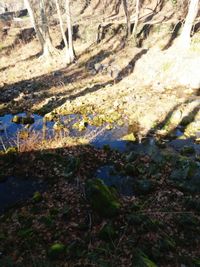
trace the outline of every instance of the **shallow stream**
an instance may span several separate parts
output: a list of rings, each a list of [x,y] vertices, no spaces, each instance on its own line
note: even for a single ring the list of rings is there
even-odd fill
[[[17,146],[20,137],[20,133],[27,132],[30,134],[34,132],[38,134],[38,138],[43,139],[49,139],[54,138],[58,131],[62,132],[62,136],[67,135],[71,137],[89,137],[89,143],[98,148],[107,147],[107,149],[115,149],[121,152],[127,152],[134,151],[147,153],[156,147],[156,141],[154,137],[146,137],[144,142],[141,143],[120,140],[123,136],[130,133],[129,131],[130,127],[125,124],[121,126],[113,124],[111,128],[108,128],[108,123],[101,126],[95,126],[88,123],[82,124],[83,118],[80,114],[73,114],[65,116],[60,116],[57,121],[48,121],[41,116],[36,114],[29,115],[33,119],[31,124],[13,123],[14,115],[8,114],[0,118],[0,150],[5,150],[12,146]],[[13,177],[9,177],[4,181],[0,182],[0,214],[7,208],[22,200],[26,199],[32,195],[36,191],[41,190],[45,187],[41,183],[32,179],[18,179]],[[134,195],[133,188],[134,179],[128,176],[122,176],[115,172],[113,166],[106,165],[98,169],[94,176],[101,179],[109,186],[114,186],[122,194],[128,196]],[[182,139],[180,138],[183,134],[180,129],[176,131],[176,137],[173,139],[165,140],[165,144],[169,148],[173,149],[175,153],[181,153],[184,147],[190,147],[190,152],[187,156],[192,157],[190,158],[200,157],[200,145],[195,143],[192,139]],[[16,115],[21,118],[26,118],[26,113],[21,113]],[[74,124],[81,125],[81,130],[73,127]],[[61,126],[59,130],[54,127],[58,125],[58,121]],[[25,143],[27,138],[22,138]],[[92,119],[92,115],[88,117]]]

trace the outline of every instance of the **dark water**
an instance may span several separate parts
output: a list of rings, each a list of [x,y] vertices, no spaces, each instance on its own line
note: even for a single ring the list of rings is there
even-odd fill
[[[119,193],[126,196],[131,196],[134,194],[133,189],[133,185],[134,181],[133,177],[127,176],[122,176],[118,174],[115,170],[113,166],[108,165],[100,167],[95,174],[96,179],[97,178],[100,178],[107,186],[111,186],[116,188]]]
[[[39,191],[44,191],[46,187],[46,184],[42,181],[35,179],[27,179],[12,177],[8,177],[7,179],[1,182],[0,183],[0,214],[1,214],[6,210],[19,202],[20,202],[24,201],[33,196],[34,192]]]

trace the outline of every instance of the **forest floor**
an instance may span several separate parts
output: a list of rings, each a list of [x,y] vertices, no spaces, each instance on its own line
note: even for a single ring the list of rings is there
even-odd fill
[[[77,141],[63,143],[59,148],[56,140],[48,145],[43,143],[30,149],[20,151],[13,148],[1,153],[0,158],[1,173],[0,177],[3,183],[6,177],[32,177],[45,181],[47,188],[40,193],[35,192],[30,200],[19,203],[0,216],[0,266],[77,266],[137,266],[173,266],[200,266],[200,181],[200,156],[198,150],[200,126],[199,89],[195,86],[178,84],[170,76],[179,65],[174,66],[177,55],[171,57],[161,50],[168,42],[170,36],[161,37],[157,29],[141,48],[134,47],[131,40],[125,44],[122,31],[120,37],[108,36],[98,44],[91,42],[85,44],[80,38],[74,43],[78,61],[67,66],[63,59],[63,51],[56,57],[49,61],[39,56],[40,48],[36,38],[25,44],[13,45],[17,32],[13,29],[0,47],[0,101],[1,120],[5,114],[24,112],[40,114],[51,120],[57,120],[58,116],[66,116],[70,114],[82,114],[77,126],[80,131],[82,126],[90,123],[100,127],[106,123],[110,130],[114,123],[121,127],[126,122],[129,126],[128,132],[120,137],[125,141],[131,141],[136,146],[123,153],[113,150],[107,144],[101,149]],[[134,190],[127,194],[117,193],[97,180],[101,167],[111,167],[108,174],[118,180],[127,180],[127,186]],[[199,53],[194,41],[188,57],[183,59],[182,63],[191,62],[196,66]],[[181,142],[186,141],[186,146],[177,151],[171,149],[163,142],[174,138]],[[144,141],[154,135],[157,144],[145,145]],[[59,39],[53,30],[55,45],[59,45]],[[96,194],[102,200],[101,204],[96,204]],[[177,130],[181,130],[181,136],[176,135]],[[192,145],[188,145],[187,140],[192,140]]]

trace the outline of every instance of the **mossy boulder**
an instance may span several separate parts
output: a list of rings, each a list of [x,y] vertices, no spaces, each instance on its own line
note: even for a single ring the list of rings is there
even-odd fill
[[[22,116],[16,115],[12,118],[12,122],[19,124],[23,124],[25,125],[29,124],[33,124],[35,121],[33,117],[29,116],[24,117]]]
[[[104,184],[102,180],[98,179],[94,179],[92,180],[88,180],[86,184],[86,190],[89,201],[91,204],[93,210],[103,217],[111,217],[115,216],[119,213],[120,207],[120,203],[117,197],[117,192],[116,194],[115,190],[111,190],[109,187]]]
[[[48,252],[48,256],[52,259],[57,259],[61,257],[64,253],[66,249],[65,245],[64,245],[61,243],[56,243],[54,244],[50,247],[50,248]]]

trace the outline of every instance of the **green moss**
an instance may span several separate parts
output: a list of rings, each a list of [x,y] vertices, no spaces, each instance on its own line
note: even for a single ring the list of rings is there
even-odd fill
[[[48,256],[52,259],[57,259],[61,257],[64,253],[66,249],[66,247],[61,243],[55,243],[57,244],[53,244],[50,248],[48,252]]]
[[[134,259],[133,266],[142,267],[157,267],[157,265],[144,253],[140,250],[137,250],[135,253],[135,254],[133,258]]]
[[[168,61],[168,62],[163,63],[162,67],[162,71],[165,72],[169,71],[172,66],[172,62]]]
[[[98,179],[93,179],[95,180],[88,180],[86,184],[86,189],[88,198],[94,211],[95,211],[100,215],[104,217],[112,217],[117,215],[119,211],[120,207],[120,204],[117,198],[116,193],[109,189],[109,187],[104,184],[102,180]]]
[[[38,191],[34,193],[33,198],[32,198],[34,202],[40,202],[42,200],[42,196],[40,192],[39,193]]]
[[[6,150],[6,154],[14,154],[18,152],[17,148],[15,147],[10,147]]]
[[[129,133],[131,134],[128,134],[122,137],[121,140],[128,141],[130,141],[135,142],[136,140],[136,138],[134,134],[133,133]]]

